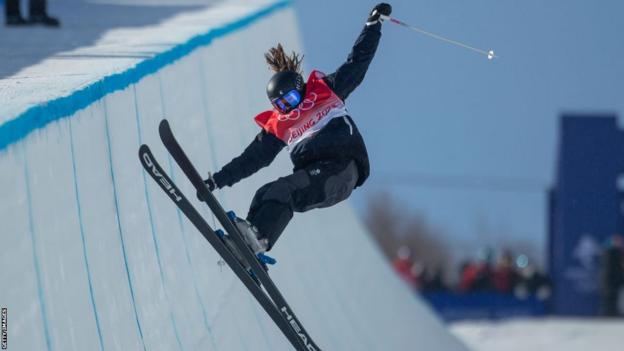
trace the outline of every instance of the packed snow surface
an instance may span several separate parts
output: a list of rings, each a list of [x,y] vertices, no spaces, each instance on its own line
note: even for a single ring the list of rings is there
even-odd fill
[[[70,94],[74,91],[93,83],[108,75],[118,73],[179,44],[211,28],[226,24],[272,2],[267,1],[152,0],[150,6],[121,0],[83,1],[78,0],[52,0],[50,12],[60,18],[62,25],[60,29],[48,29],[40,27],[4,27],[0,36],[0,124],[9,120],[33,105]],[[198,7],[199,3],[215,3],[211,6]],[[160,3],[168,6],[152,6]]]
[[[547,318],[545,319],[521,319],[497,322],[477,322],[465,321],[452,324],[451,331],[464,342],[474,351],[593,351],[614,351],[623,349],[624,335],[624,319],[573,319]]]

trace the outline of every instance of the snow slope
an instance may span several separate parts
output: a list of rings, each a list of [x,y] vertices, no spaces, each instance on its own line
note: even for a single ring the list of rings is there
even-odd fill
[[[0,79],[0,266],[0,306],[8,308],[8,350],[289,350],[286,340],[227,267],[218,266],[218,255],[143,172],[136,155],[140,143],[147,143],[193,202],[195,192],[165,152],[157,137],[157,123],[165,116],[202,173],[217,169],[239,153],[258,131],[250,117],[267,107],[263,89],[270,75],[263,62],[262,52],[279,40],[294,50],[300,50],[296,16],[289,2],[251,1],[222,1],[208,7],[194,7],[145,26],[106,29],[88,45],[54,53],[32,64],[4,74]],[[298,215],[271,253],[280,261],[270,273],[316,342],[326,350],[397,350],[412,349],[452,351],[466,349],[392,273],[346,202],[334,208]],[[224,205],[244,214],[255,190],[266,182],[290,171],[288,156],[284,152],[273,165],[252,178],[217,193]],[[215,221],[205,208],[200,207],[212,225]],[[24,33],[36,36],[40,29]]]
[[[526,350],[539,351],[576,351],[599,350],[619,350],[622,346],[622,338],[624,334],[624,321],[616,319],[571,319],[547,318],[545,319],[521,319],[498,322],[461,322],[453,324],[451,328],[452,332],[464,341],[475,351],[522,351]]]

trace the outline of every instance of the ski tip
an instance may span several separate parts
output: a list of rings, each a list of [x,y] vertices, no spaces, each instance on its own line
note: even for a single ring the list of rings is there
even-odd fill
[[[150,153],[150,149],[149,148],[146,144],[142,144],[139,148],[138,152],[139,156],[139,158],[142,158],[142,154],[143,155],[147,153]]]
[[[168,121],[166,120],[168,119],[162,119],[160,123],[159,124],[159,132],[161,136],[164,134],[171,134],[171,129]]]

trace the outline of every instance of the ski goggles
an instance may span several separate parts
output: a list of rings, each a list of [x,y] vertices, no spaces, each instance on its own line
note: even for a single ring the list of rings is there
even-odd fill
[[[273,106],[281,112],[286,113],[298,106],[302,99],[300,93],[296,90],[291,90],[283,96],[272,101]]]

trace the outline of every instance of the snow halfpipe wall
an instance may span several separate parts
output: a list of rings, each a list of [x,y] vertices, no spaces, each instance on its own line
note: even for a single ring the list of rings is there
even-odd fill
[[[240,153],[258,131],[251,117],[268,107],[263,90],[270,74],[261,55],[279,40],[289,48],[300,50],[295,12],[289,2],[247,1],[225,1],[177,20],[158,39],[165,43],[161,52],[131,64],[116,67],[87,84],[78,84],[68,91],[46,91],[50,98],[22,107],[5,108],[0,123],[0,306],[7,309],[8,350],[288,350],[291,346],[227,266],[218,265],[219,257],[142,169],[137,156],[138,145],[147,143],[181,188],[216,228],[215,221],[207,209],[195,200],[195,192],[159,142],[157,124],[165,116],[200,171],[215,170]],[[329,210],[316,210],[296,217],[272,253],[280,262],[269,272],[315,341],[325,350],[465,350],[420,300],[395,277],[346,202]],[[225,206],[244,214],[257,187],[292,170],[285,151],[274,164],[253,177],[216,193]],[[203,28],[201,32],[187,33],[189,28]],[[174,29],[187,34],[175,37]]]

